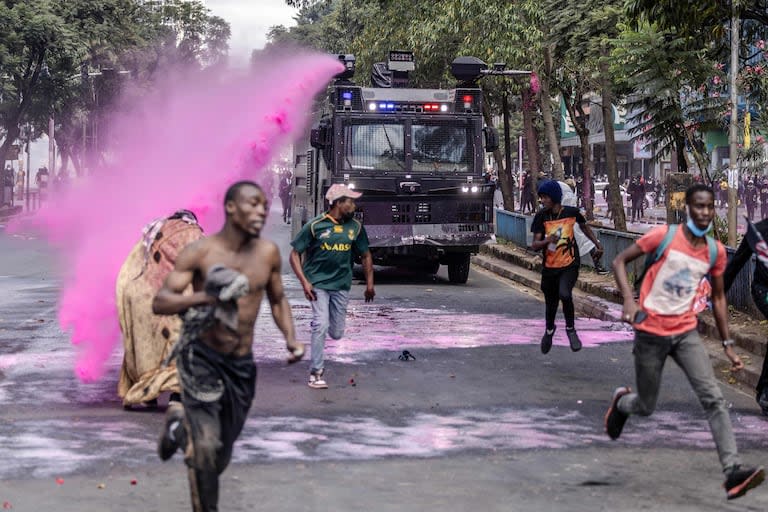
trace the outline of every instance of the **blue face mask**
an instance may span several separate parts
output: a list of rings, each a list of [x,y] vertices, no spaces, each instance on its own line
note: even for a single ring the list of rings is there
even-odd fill
[[[698,228],[690,217],[689,217],[687,221],[686,225],[691,232],[697,237],[701,237],[705,236],[708,231],[712,228],[712,222],[704,229]]]

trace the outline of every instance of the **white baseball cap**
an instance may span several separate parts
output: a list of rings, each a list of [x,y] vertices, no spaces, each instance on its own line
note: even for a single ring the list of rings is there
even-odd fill
[[[330,187],[326,193],[325,198],[331,203],[341,198],[347,197],[355,199],[360,197],[362,193],[354,191],[343,184],[335,184]]]

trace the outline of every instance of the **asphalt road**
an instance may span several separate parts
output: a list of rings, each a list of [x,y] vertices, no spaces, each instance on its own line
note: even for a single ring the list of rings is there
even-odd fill
[[[722,477],[707,423],[682,373],[672,363],[667,367],[657,413],[650,418],[631,418],[621,439],[612,443],[602,432],[602,418],[614,387],[633,382],[630,334],[621,326],[599,321],[576,321],[586,348],[577,354],[568,350],[561,324],[552,353],[543,356],[537,346],[543,327],[543,306],[536,295],[474,268],[466,285],[450,285],[443,268],[435,279],[386,268],[377,270],[376,302],[366,305],[359,282],[353,288],[346,337],[328,345],[327,368],[330,390],[320,391],[306,387],[307,362],[289,367],[283,363],[284,345],[265,305],[259,320],[254,351],[259,369],[257,396],[231,465],[222,477],[221,511],[356,511],[530,510],[535,511],[656,510],[768,510],[768,487],[757,489],[734,503],[725,501]],[[190,509],[184,466],[178,456],[164,464],[155,457],[155,444],[163,416],[158,412],[124,412],[115,392],[121,353],[115,349],[106,377],[94,384],[79,383],[72,372],[75,351],[56,323],[56,303],[63,273],[55,271],[56,259],[39,239],[0,235],[0,503],[5,509],[37,511],[173,511]],[[738,442],[747,463],[765,461],[766,423],[750,397],[725,387]],[[284,277],[301,339],[308,341],[309,308],[285,261]],[[273,212],[266,236],[277,241],[287,258],[288,230]],[[406,363],[397,357],[405,348],[417,358]]]

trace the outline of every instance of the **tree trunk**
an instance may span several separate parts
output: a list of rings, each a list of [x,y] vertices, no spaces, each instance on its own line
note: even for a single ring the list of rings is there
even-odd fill
[[[593,160],[590,146],[588,141],[589,137],[589,132],[586,128],[580,132],[576,131],[579,137],[581,149],[583,165],[582,174],[583,178],[582,183],[582,195],[584,204],[586,220],[594,220],[594,197],[592,197],[593,167],[594,168]]]
[[[603,50],[603,59],[600,64],[603,123],[605,140],[606,167],[608,179],[608,203],[613,212],[614,228],[621,231],[626,231],[626,220],[624,208],[619,186],[619,180],[617,164],[612,101],[613,97],[606,57],[607,51]]]
[[[676,156],[678,172],[683,173],[688,173],[688,163],[685,156],[686,150],[684,137],[676,136],[675,138]]]
[[[553,117],[551,97],[549,82],[552,70],[551,57],[550,49],[547,45],[544,49],[544,71],[540,79],[540,97],[542,116],[549,148],[552,155],[553,163],[553,175],[554,179],[561,181],[565,179],[563,166],[559,150],[559,143]]]
[[[18,120],[18,115],[8,121],[4,127],[6,132],[6,138],[0,146],[0,162],[5,162],[8,153],[11,147],[18,139],[20,131]],[[4,168],[4,163],[2,167]]]
[[[70,157],[70,152],[68,148],[60,146],[61,165],[59,170],[59,174],[68,174],[68,169]]]
[[[69,156],[72,161],[76,177],[82,177],[83,173],[81,157],[82,154],[76,150],[72,150],[69,155]]]
[[[510,211],[514,211],[514,189],[511,176],[511,170],[505,168],[503,155],[500,149],[496,149],[493,153],[494,159],[499,170],[499,180],[501,187],[505,210]],[[486,126],[493,127],[493,121],[487,102],[483,102],[483,115]]]
[[[579,114],[577,116],[577,107],[571,100],[569,96],[564,93],[562,95],[565,106],[568,112],[576,132],[579,138],[582,157],[582,196],[584,200],[585,215],[587,220],[594,220],[594,197],[592,197],[593,166],[593,160],[589,143],[589,130],[586,125],[586,115],[579,103],[578,110]],[[581,94],[577,91],[575,97],[575,101],[581,101]]]
[[[542,174],[541,156],[539,152],[538,135],[534,122],[533,110],[534,102],[533,92],[530,87],[525,86],[522,92],[522,106],[524,126],[524,131],[526,139],[526,147],[528,154],[528,169],[531,175],[531,187],[534,199],[537,195],[537,184]]]

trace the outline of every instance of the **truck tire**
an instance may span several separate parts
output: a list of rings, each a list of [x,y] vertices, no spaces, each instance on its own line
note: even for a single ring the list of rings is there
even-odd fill
[[[466,253],[467,254],[455,254],[450,260],[448,264],[448,270],[449,282],[457,284],[463,284],[467,282],[470,268],[470,254]]]

